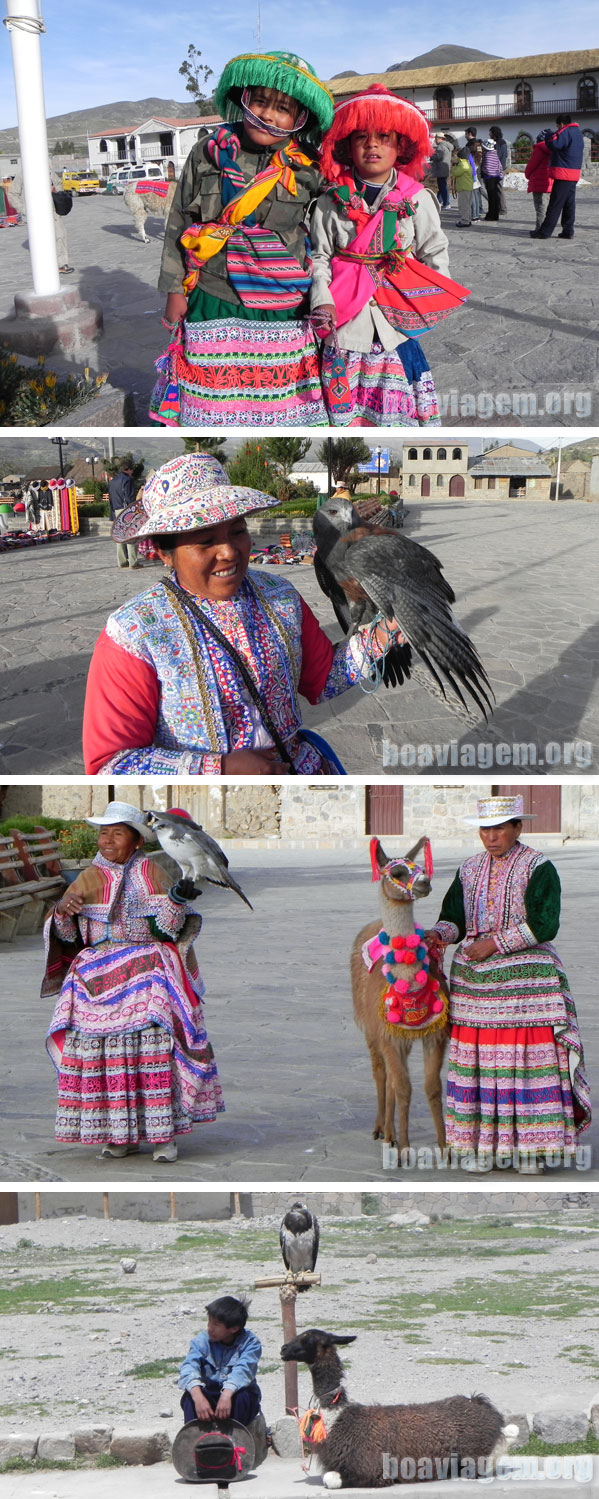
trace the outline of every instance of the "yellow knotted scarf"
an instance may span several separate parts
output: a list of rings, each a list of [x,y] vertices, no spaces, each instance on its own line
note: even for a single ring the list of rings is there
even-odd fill
[[[267,168],[257,174],[225,208],[219,220],[205,224],[193,225],[181,235],[180,242],[185,251],[190,269],[183,282],[184,291],[187,296],[197,285],[202,265],[223,248],[239,223],[248,218],[279,182],[290,194],[297,196],[296,176],[289,162],[297,166],[312,165],[312,160],[292,141],[287,147],[274,153]]]

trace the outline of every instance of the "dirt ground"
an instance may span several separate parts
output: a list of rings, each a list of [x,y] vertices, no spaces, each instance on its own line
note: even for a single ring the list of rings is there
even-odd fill
[[[323,1219],[319,1264],[323,1285],[297,1298],[298,1330],[311,1325],[359,1335],[345,1356],[348,1388],[354,1398],[377,1401],[430,1399],[456,1393],[485,1392],[507,1416],[555,1405],[584,1409],[599,1397],[599,1258],[599,1207],[570,1209],[556,1196],[556,1211],[542,1217],[441,1217],[414,1227],[390,1224],[388,1216]],[[253,1291],[254,1279],[279,1273],[278,1219],[153,1223],[68,1217],[0,1228],[1,1321],[0,1326],[0,1416],[2,1429],[67,1429],[97,1421],[132,1427],[164,1425],[172,1437],[180,1424],[176,1372],[193,1336],[204,1324],[204,1303],[224,1290],[253,1292],[250,1324],[264,1343],[259,1378],[268,1422],[284,1413],[280,1313],[276,1289]],[[307,1405],[310,1389],[308,1371],[300,1370],[300,1405]],[[125,1274],[119,1261],[129,1255],[137,1260],[135,1273]]]

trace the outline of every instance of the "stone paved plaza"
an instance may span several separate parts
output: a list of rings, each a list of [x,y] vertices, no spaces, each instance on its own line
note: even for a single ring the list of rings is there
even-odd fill
[[[378,913],[378,895],[371,883],[367,853],[237,849],[227,844],[231,867],[254,906],[253,914],[227,893],[210,887],[197,903],[205,921],[195,949],[206,986],[206,1021],[222,1080],[227,1112],[181,1140],[178,1163],[160,1168],[146,1151],[118,1162],[102,1161],[97,1148],[62,1145],[54,1141],[55,1073],[43,1046],[54,1002],[38,998],[43,968],[42,935],[20,938],[2,948],[2,988],[12,1001],[5,1007],[0,1082],[2,1146],[14,1160],[14,1179],[43,1178],[46,1171],[63,1180],[124,1183],[157,1181],[250,1182],[397,1182],[416,1191],[431,1178],[442,1189],[462,1187],[465,1177],[459,1169],[431,1170],[425,1164],[401,1171],[383,1169],[381,1144],[371,1139],[376,1099],[365,1043],[353,1020],[347,958],[357,930]],[[578,843],[562,848],[558,839],[542,843],[558,869],[563,889],[562,920],[557,944],[574,994],[593,1097],[599,1066],[599,1028],[591,952],[599,908],[597,872],[599,846]],[[426,928],[437,918],[441,901],[460,860],[479,846],[475,830],[456,845],[436,845],[434,892],[419,904],[418,918]],[[417,1148],[434,1145],[434,1136],[422,1085],[421,1048],[415,1045],[410,1064],[414,1087],[411,1112],[411,1143]],[[580,1141],[592,1150],[592,1170],[555,1170],[546,1178],[579,1192],[598,1175],[599,1116]],[[502,1182],[508,1191],[519,1178],[512,1169],[475,1180]]]
[[[518,775],[583,775],[598,769],[599,717],[597,577],[599,573],[599,506],[578,502],[473,502],[449,500],[409,505],[407,533],[433,550],[443,563],[457,595],[456,616],[472,638],[486,666],[498,703],[491,723],[470,728],[414,682],[396,690],[365,694],[358,688],[313,709],[303,703],[305,722],[327,736],[349,773],[409,776],[442,771],[443,778],[486,770]],[[86,677],[92,649],[109,613],[144,587],[143,574],[117,570],[115,548],[108,538],[91,536],[0,557],[0,640],[1,676],[0,771],[9,775],[81,773],[81,724]],[[336,641],[340,629],[310,567],[298,566],[286,571]],[[148,587],[161,575],[156,565],[146,568]]]
[[[456,229],[457,211],[443,214],[443,223],[450,239],[450,274],[472,291],[467,305],[425,338],[425,348],[440,395],[444,423],[464,425],[526,426],[531,422],[552,426],[587,426],[599,420],[598,375],[599,295],[597,290],[596,251],[599,217],[599,183],[579,187],[575,241],[529,241],[529,230],[535,224],[532,200],[523,191],[507,190],[508,216],[496,225],[483,223],[467,232]],[[120,196],[77,199],[68,220],[69,254],[77,275],[65,279],[65,284],[78,283],[82,299],[102,304],[106,331],[90,357],[92,367],[108,372],[112,386],[135,393],[138,424],[146,426],[148,400],[153,381],[153,361],[164,349],[166,336],[160,322],[163,300],[156,289],[163,230],[158,220],[149,221],[150,245],[133,237],[133,224]],[[12,313],[14,293],[30,286],[30,270],[25,225],[3,232],[0,266],[0,318]]]

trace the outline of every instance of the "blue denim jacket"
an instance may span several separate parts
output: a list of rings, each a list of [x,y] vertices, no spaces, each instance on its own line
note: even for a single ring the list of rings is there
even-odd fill
[[[239,1334],[233,1343],[229,1345],[212,1341],[205,1330],[193,1339],[187,1356],[182,1364],[179,1375],[179,1387],[184,1390],[209,1382],[232,1391],[238,1390],[249,1385],[255,1380],[262,1347],[260,1340],[246,1327]]]

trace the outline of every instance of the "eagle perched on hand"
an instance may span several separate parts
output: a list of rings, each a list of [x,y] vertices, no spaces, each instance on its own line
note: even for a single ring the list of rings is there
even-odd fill
[[[280,1228],[280,1244],[285,1267],[294,1274],[303,1271],[314,1271],[318,1254],[320,1233],[318,1221],[310,1212],[305,1204],[295,1201],[283,1217]],[[308,1290],[309,1286],[298,1285],[298,1291]]]
[[[317,548],[314,563],[317,581],[332,603],[338,621],[347,634],[378,619],[393,621],[404,639],[388,648],[383,676],[386,686],[397,686],[412,675],[454,711],[471,722],[474,716],[471,699],[486,720],[493,696],[488,677],[472,642],[453,617],[451,607],[456,594],[443,574],[441,562],[426,548],[394,529],[363,523],[351,501],[335,495],[315,512],[312,525]],[[424,672],[414,661],[423,663]]]
[[[194,896],[201,894],[200,881],[205,880],[213,884],[232,889],[252,911],[251,904],[229,870],[227,857],[221,848],[187,812],[179,808],[174,808],[167,812],[150,811],[146,813],[146,820],[153,829],[162,848],[180,867],[184,881],[194,885]]]

